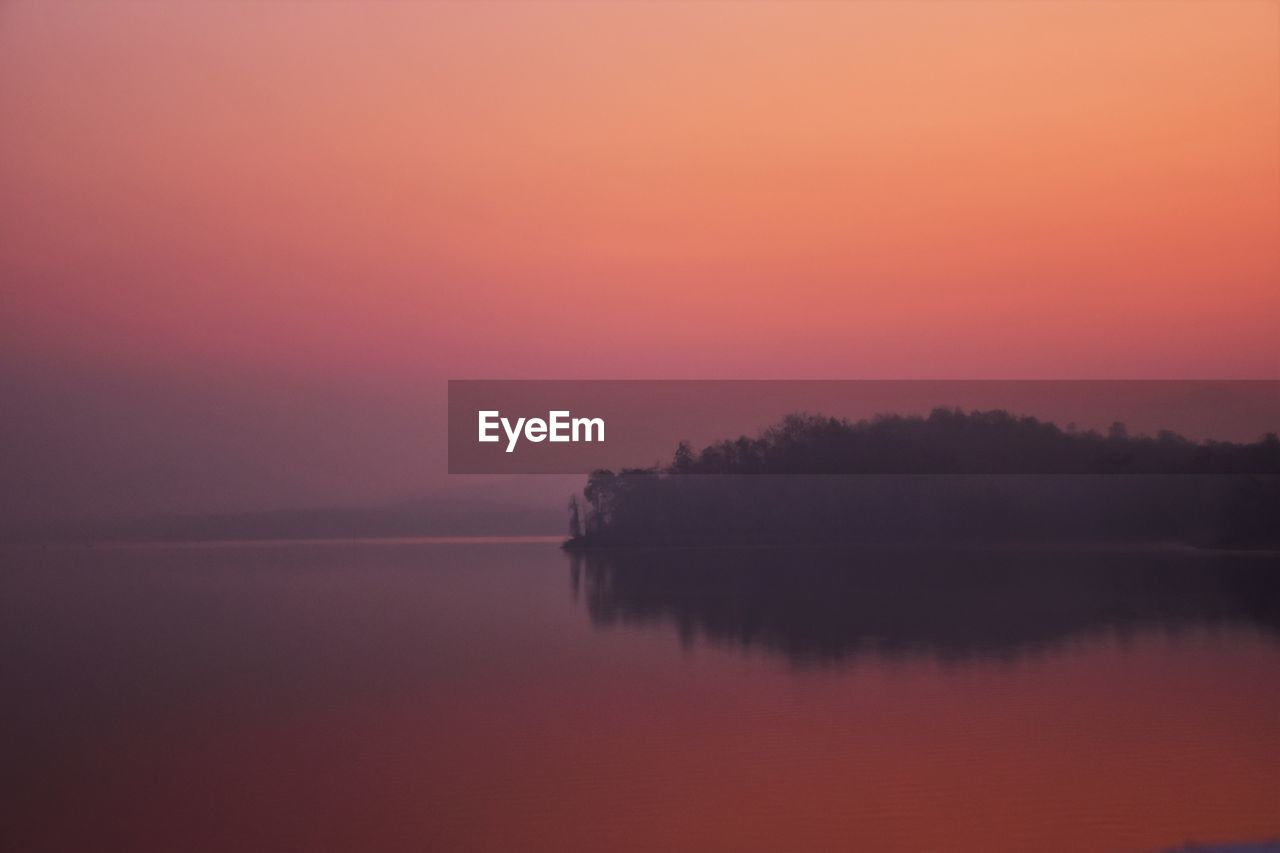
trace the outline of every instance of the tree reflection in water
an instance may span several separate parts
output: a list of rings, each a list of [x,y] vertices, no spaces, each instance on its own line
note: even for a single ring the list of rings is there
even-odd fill
[[[573,596],[582,600],[594,626],[670,623],[688,645],[698,640],[777,652],[796,664],[837,663],[868,653],[888,657],[926,653],[946,662],[974,657],[1010,659],[1083,635],[1109,632],[1120,637],[1147,629],[1179,632],[1201,627],[1255,627],[1280,642],[1280,559],[1273,554],[1224,554],[1183,549],[865,548],[719,548],[621,549],[570,554]]]

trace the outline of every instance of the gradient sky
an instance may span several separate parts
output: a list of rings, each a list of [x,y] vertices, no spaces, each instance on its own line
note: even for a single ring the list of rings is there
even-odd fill
[[[369,500],[450,487],[444,473],[444,379],[474,377],[1280,378],[1280,7],[1274,2],[965,2],[435,3],[5,3],[0,14],[0,381],[14,407],[1,430],[8,512],[192,511]]]

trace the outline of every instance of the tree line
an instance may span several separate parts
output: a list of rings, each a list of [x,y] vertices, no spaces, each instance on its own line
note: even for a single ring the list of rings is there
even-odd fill
[[[716,442],[696,452],[686,441],[677,446],[670,465],[592,472],[583,491],[584,509],[572,498],[569,547],[706,542],[795,542],[1036,538],[1177,540],[1208,544],[1263,544],[1280,540],[1280,439],[1272,432],[1253,443],[1194,442],[1167,430],[1153,436],[1133,435],[1119,422],[1105,432],[1078,430],[1000,410],[967,412],[940,407],[926,416],[886,415],[860,421],[793,413],[756,435]]]

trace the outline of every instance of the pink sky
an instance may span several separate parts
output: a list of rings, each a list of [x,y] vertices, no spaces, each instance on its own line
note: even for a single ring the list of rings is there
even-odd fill
[[[105,466],[104,483],[135,478],[127,501],[115,485],[83,497],[132,509],[327,502],[398,494],[443,483],[443,380],[450,377],[629,377],[1280,378],[1280,9],[1275,2],[961,3],[61,3],[13,2],[0,9],[0,359],[4,382],[34,400],[0,438],[43,478],[54,510],[88,463]],[[174,496],[156,486],[166,475],[153,449],[215,461]],[[119,440],[102,444],[101,405],[117,413]]]

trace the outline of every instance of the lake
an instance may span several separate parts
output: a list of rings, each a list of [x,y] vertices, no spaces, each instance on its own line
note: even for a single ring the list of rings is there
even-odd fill
[[[1280,838],[1280,561],[1274,555],[1212,554],[1185,549],[689,549],[567,555],[550,540],[409,541],[19,548],[0,550],[0,670],[4,675],[3,765],[8,793],[0,804],[0,851],[116,851],[603,851],[612,850],[1133,851]]]

